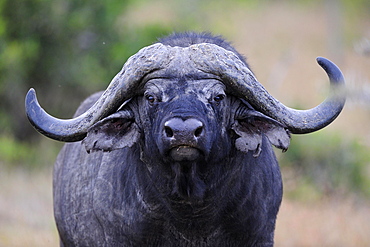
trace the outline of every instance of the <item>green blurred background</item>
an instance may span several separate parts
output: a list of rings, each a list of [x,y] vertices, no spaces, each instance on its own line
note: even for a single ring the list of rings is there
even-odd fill
[[[108,0],[104,1],[62,0],[0,0],[0,246],[56,246],[57,237],[52,215],[51,192],[51,169],[56,156],[62,144],[40,136],[29,124],[24,113],[24,98],[30,86],[35,88],[42,106],[51,114],[63,118],[70,118],[81,101],[94,92],[103,90],[129,57],[143,47],[155,42],[157,38],[178,31],[208,31],[222,35],[234,44],[237,49],[246,56],[257,77],[270,93],[287,105],[303,109],[310,108],[320,103],[326,96],[329,88],[326,75],[314,60],[318,56],[328,57],[341,68],[347,80],[348,102],[343,112],[335,122],[325,129],[313,134],[292,137],[292,143],[287,153],[276,152],[281,164],[285,188],[284,202],[279,216],[276,236],[277,246],[361,246],[370,244],[370,150],[370,0],[264,0],[260,1],[244,0],[172,0]],[[292,226],[297,230],[292,234]],[[309,233],[318,237],[308,237]]]

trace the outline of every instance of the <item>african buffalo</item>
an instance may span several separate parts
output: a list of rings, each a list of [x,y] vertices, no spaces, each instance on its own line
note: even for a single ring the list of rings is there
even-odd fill
[[[300,134],[313,132],[330,124],[341,111],[346,99],[335,90],[344,80],[340,69],[327,59],[317,58],[318,63],[326,72],[331,82],[332,94],[322,103],[311,110],[296,110],[287,107],[271,96],[257,80],[243,57],[228,43],[221,38],[202,33],[183,33],[171,35],[150,46],[144,48],[130,58],[103,93],[94,94],[82,103],[73,119],[65,120],[56,119],[48,114],[40,107],[33,89],[26,95],[26,112],[31,123],[41,133],[56,140],[73,143],[65,144],[56,161],[53,180],[54,188],[54,212],[62,246],[272,246],[276,218],[282,198],[282,181],[280,171],[271,144],[283,150],[287,150],[290,142],[290,133]]]

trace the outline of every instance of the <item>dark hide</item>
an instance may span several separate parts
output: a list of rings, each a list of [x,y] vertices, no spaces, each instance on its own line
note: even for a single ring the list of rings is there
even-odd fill
[[[277,163],[269,144],[261,146],[265,150],[255,159],[252,153],[244,154],[233,158],[233,167],[222,163],[214,177],[219,177],[217,181],[206,183],[209,187],[202,202],[192,203],[161,196],[161,190],[167,189],[157,186],[163,183],[159,177],[152,178],[142,161],[137,158],[140,154],[138,149],[125,149],[108,153],[96,152],[89,155],[85,152],[77,152],[82,148],[80,143],[73,143],[65,146],[59,156],[55,172],[57,179],[54,184],[55,216],[61,239],[65,246],[272,246],[275,221],[281,199],[282,191],[281,179]]]
[[[253,109],[248,103],[232,95],[227,95],[220,79],[196,72],[182,76],[176,65],[161,75],[154,74],[147,77],[144,92],[127,102],[115,113],[103,119],[91,127],[85,139],[81,142],[65,144],[57,159],[54,172],[54,211],[62,246],[272,246],[276,217],[282,198],[282,185],[280,171],[271,144],[286,151],[289,144],[289,134],[283,125]],[[75,114],[80,115],[97,100],[100,94],[95,94],[85,101]]]

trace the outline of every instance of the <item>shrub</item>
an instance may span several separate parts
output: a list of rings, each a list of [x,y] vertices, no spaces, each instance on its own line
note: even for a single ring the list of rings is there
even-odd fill
[[[285,188],[288,195],[297,196],[299,191],[309,192],[308,195],[332,195],[343,194],[351,192],[356,192],[370,198],[370,180],[369,176],[370,162],[370,154],[369,149],[356,140],[347,139],[338,134],[330,134],[319,132],[303,136],[293,136],[289,150],[284,154],[278,155],[283,174],[286,181]]]

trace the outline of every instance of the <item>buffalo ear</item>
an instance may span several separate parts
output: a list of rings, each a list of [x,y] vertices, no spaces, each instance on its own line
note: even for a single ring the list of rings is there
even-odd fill
[[[134,117],[132,112],[128,110],[122,110],[111,115],[101,120],[92,126],[89,130],[83,142],[87,151],[87,152],[96,151],[110,151],[127,147],[131,147],[138,141],[140,134],[139,128],[138,127],[134,120]]]
[[[238,116],[235,121],[232,127],[236,134],[240,136],[235,142],[236,148],[242,152],[255,151],[255,156],[258,156],[261,150],[262,136],[265,135],[271,143],[276,147],[285,151],[288,149],[290,142],[290,135],[288,130],[280,123],[275,120],[264,115],[263,114],[253,110],[246,110],[243,112],[243,116]]]

